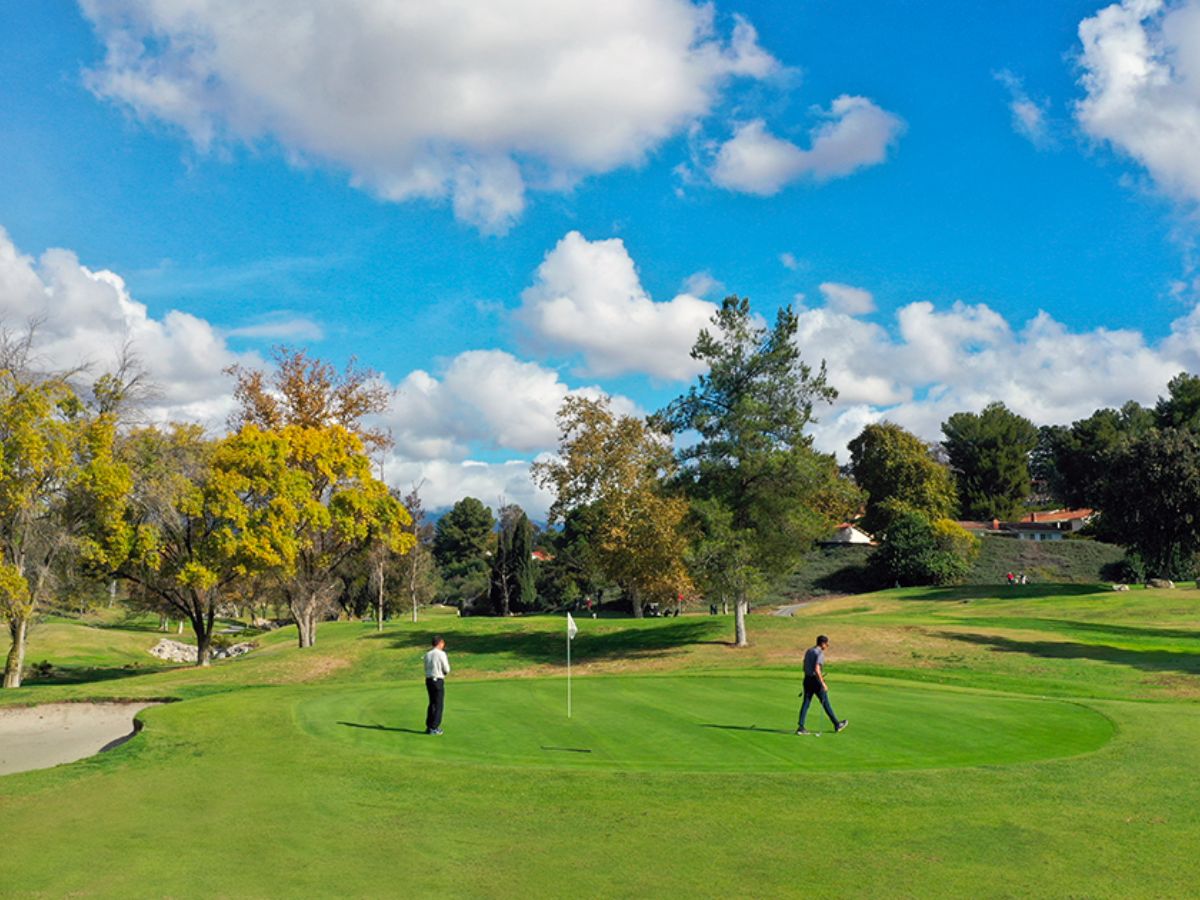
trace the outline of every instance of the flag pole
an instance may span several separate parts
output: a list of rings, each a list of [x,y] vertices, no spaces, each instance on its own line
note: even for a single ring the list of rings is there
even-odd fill
[[[567,714],[570,719],[572,715],[572,701],[571,678],[571,636],[568,628],[567,643]]]

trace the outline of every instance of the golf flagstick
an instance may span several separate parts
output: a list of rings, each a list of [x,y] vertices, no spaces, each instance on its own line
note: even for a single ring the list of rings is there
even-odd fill
[[[567,714],[569,719],[572,715],[571,661],[571,643],[578,630],[574,620],[569,611],[567,614]]]

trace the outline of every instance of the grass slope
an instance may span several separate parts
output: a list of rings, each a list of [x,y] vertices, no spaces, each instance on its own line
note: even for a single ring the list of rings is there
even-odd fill
[[[433,619],[418,626],[392,624],[381,636],[358,622],[322,626],[315,649],[297,651],[288,630],[267,636],[259,652],[200,671],[183,667],[109,678],[132,643],[153,644],[154,634],[114,632],[111,661],[92,682],[37,685],[0,696],[5,703],[105,696],[177,696],[186,701],[143,712],[145,732],[113,752],[68,766],[0,778],[0,886],[12,896],[676,896],[794,896],[803,882],[827,896],[1183,896],[1200,883],[1200,814],[1191,780],[1200,723],[1200,590],[1093,593],[1082,587],[892,591],[814,603],[792,618],[753,616],[749,650],[729,647],[730,619],[690,616],[668,620],[584,620],[575,645],[577,718],[564,720],[562,619]],[[847,733],[814,739],[784,734],[795,722],[798,657],[818,629],[833,636],[828,673],[835,707],[853,722]],[[433,628],[446,632],[453,665],[444,738],[417,736],[421,717],[420,655]]]
[[[1105,567],[1122,559],[1125,552],[1118,546],[1090,540],[1070,540],[1038,542],[999,537],[986,536],[980,539],[980,551],[964,580],[969,584],[1004,584],[1007,572],[1024,573],[1034,583],[1094,585],[1104,580],[1102,573]],[[882,587],[873,579],[866,562],[873,548],[862,545],[818,547],[809,552],[793,574],[786,578],[770,598],[770,602],[783,603],[796,599],[868,592]]]

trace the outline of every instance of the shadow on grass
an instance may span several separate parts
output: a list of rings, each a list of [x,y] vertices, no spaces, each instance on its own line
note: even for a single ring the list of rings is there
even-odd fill
[[[146,666],[80,667],[54,667],[54,673],[45,677],[32,672],[32,667],[27,666],[24,682],[31,685],[45,686],[54,685],[69,685],[116,680],[164,671],[178,667],[167,665],[159,666],[147,665]]]
[[[714,640],[714,635],[725,628],[724,624],[705,618],[689,619],[653,620],[641,626],[593,632],[581,630],[572,645],[573,656],[580,662],[619,658],[645,658],[663,655],[687,646],[707,644],[725,645],[726,641]],[[533,663],[555,664],[563,662],[565,654],[565,619],[561,631],[499,631],[491,633],[446,632],[447,652],[482,655],[503,654]],[[430,632],[382,635],[393,642],[394,646],[402,648],[427,648]]]
[[[1160,640],[1164,639],[1193,640],[1200,638],[1200,629],[1176,629],[1136,626],[1047,618],[993,617],[971,617],[956,617],[957,622],[976,626],[1049,631],[1061,633],[1079,632],[1114,637],[1127,637]]]
[[[954,640],[988,648],[998,652],[1020,653],[1049,659],[1086,659],[1128,666],[1147,671],[1167,671],[1200,676],[1200,653],[1177,652],[1158,650],[1133,650],[1103,645],[1096,645],[1072,642],[1026,641],[1003,637],[963,633],[943,632],[942,636]]]
[[[1014,600],[1030,600],[1092,595],[1102,592],[1103,588],[1097,584],[1076,584],[1054,583],[1019,585],[1002,584],[991,585],[964,585],[918,589],[905,589],[913,592],[899,598],[903,600],[934,601],[960,601],[964,599],[981,599],[988,598]]]
[[[427,732],[423,729],[419,729],[390,727],[377,724],[373,725],[340,721],[336,724],[347,727],[388,732],[413,734],[425,736]]]
[[[765,728],[761,728],[755,725],[750,726],[703,723],[700,727],[724,730],[729,730],[751,732],[790,735],[795,735],[795,730]]]

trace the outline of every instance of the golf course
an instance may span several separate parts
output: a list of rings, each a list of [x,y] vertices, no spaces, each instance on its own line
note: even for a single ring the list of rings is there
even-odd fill
[[[732,647],[728,616],[687,615],[670,619],[582,618],[573,646],[572,717],[566,714],[565,619],[554,616],[462,619],[436,608],[414,623],[322,623],[316,647],[296,649],[294,627],[264,633],[251,654],[204,669],[161,664],[145,652],[158,638],[152,622],[50,619],[34,632],[34,659],[51,662],[52,672],[3,697],[5,703],[154,699],[177,701],[141,710],[142,731],[120,746],[72,764],[0,777],[0,883],[6,896],[733,896],[794,896],[807,886],[824,896],[1183,896],[1200,883],[1200,815],[1193,775],[1200,729],[1200,589],[1107,591],[1067,585],[899,590],[813,602],[788,616],[752,615],[750,648]],[[806,737],[795,735],[800,658],[819,630],[832,638],[826,664],[832,702],[851,727],[835,735],[815,704]],[[433,632],[444,634],[452,663],[443,736],[425,735],[420,659]]]

